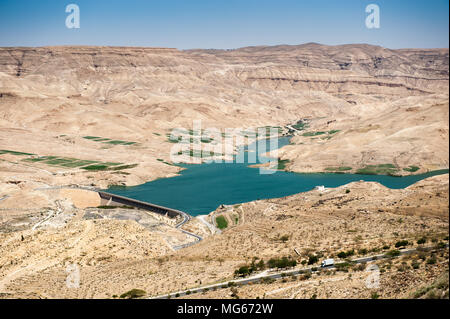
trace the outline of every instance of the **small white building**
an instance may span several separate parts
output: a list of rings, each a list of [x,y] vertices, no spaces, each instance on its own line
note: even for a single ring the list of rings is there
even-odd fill
[[[326,190],[325,186],[321,185],[322,186],[317,186],[314,188],[320,192],[322,192]]]

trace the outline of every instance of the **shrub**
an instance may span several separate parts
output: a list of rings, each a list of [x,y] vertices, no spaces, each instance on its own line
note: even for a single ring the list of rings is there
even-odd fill
[[[350,250],[349,250],[346,252],[343,251],[338,253],[337,255],[338,257],[343,259],[354,255],[355,253],[354,249]]]
[[[133,289],[129,291],[121,295],[120,294],[120,298],[127,298],[129,299],[138,298],[143,296],[147,293],[143,290],[139,289]]]
[[[392,250],[388,251],[385,255],[385,256],[390,257],[395,257],[400,255],[400,251],[398,250]]]
[[[337,255],[338,257],[343,259],[346,258],[346,253],[344,252],[339,252]]]
[[[228,224],[228,223],[224,216],[220,216],[216,217],[216,219],[217,227],[222,230],[226,228],[227,228]]]
[[[361,255],[364,255],[368,253],[367,249],[363,248],[364,249],[361,249],[357,252]]]
[[[245,276],[251,273],[250,268],[247,266],[243,266],[241,267],[235,271],[235,275],[240,276]]]
[[[309,272],[305,274],[300,277],[300,280],[307,280],[311,278],[311,274]]]
[[[289,240],[289,236],[287,235],[282,235],[284,236],[280,237],[280,240],[283,242],[285,242]]]
[[[314,255],[309,255],[308,264],[309,265],[313,264],[318,262],[318,257]]]
[[[401,240],[403,241],[398,241],[395,245],[396,248],[408,246],[407,245],[410,243],[406,240]]]
[[[424,237],[420,238],[417,242],[417,244],[422,244],[426,243],[426,239],[427,238]]]
[[[365,269],[366,265],[364,263],[360,263],[362,264],[356,265],[352,268],[356,271],[363,271]]]
[[[273,283],[275,280],[275,279],[267,277],[265,277],[261,279],[261,282],[267,284]]]
[[[335,264],[336,269],[339,271],[349,272],[348,271],[348,269],[352,264],[348,262],[344,262],[344,263]]]
[[[271,268],[282,268],[295,267],[297,263],[296,261],[286,257],[282,257],[281,259],[279,258],[271,258],[268,262],[268,266]]]

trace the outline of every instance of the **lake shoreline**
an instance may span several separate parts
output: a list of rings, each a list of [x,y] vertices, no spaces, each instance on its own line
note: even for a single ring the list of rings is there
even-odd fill
[[[119,195],[157,204],[187,212],[192,216],[208,214],[222,204],[229,205],[244,203],[259,199],[279,198],[309,191],[317,186],[323,186],[329,188],[335,188],[356,181],[378,182],[386,187],[394,189],[405,188],[418,181],[431,176],[448,173],[448,170],[440,170],[428,173],[396,177],[384,175],[344,174],[327,172],[313,173],[294,173],[280,170],[272,171],[263,169],[259,171],[249,167],[247,163],[234,163],[212,163],[201,165],[183,165],[184,169],[175,176],[168,178],[163,178],[136,186],[126,187],[109,187],[107,191]],[[288,137],[283,137],[279,139],[278,148],[290,142]],[[245,152],[248,146],[239,150]]]

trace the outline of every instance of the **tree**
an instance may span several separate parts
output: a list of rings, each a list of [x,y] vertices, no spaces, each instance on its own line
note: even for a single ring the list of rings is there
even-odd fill
[[[420,238],[417,242],[417,244],[422,244],[426,243],[426,239],[427,238],[424,237]]]
[[[318,257],[314,255],[309,255],[308,265],[310,265],[318,262]]]

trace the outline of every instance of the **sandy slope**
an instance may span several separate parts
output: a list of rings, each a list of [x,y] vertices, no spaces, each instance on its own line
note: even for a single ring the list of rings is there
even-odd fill
[[[418,238],[425,236],[430,244],[433,238],[439,241],[448,236],[448,174],[427,179],[402,190],[390,190],[376,183],[356,182],[323,192],[312,191],[283,198],[250,202],[233,208],[240,216],[239,223],[218,234],[210,236],[198,244],[175,252],[170,250],[161,240],[161,234],[145,231],[133,221],[97,220],[82,221],[74,217],[64,228],[47,227],[29,235],[26,231],[2,234],[1,269],[3,276],[5,297],[113,297],[134,288],[143,289],[152,295],[179,290],[233,278],[233,270],[257,257],[266,260],[276,257],[290,256],[300,262],[308,259],[308,254],[319,254],[324,258],[337,255],[340,251],[354,249],[357,256],[364,247],[368,252],[388,245],[392,249],[397,241],[407,239],[414,247]],[[446,254],[437,256],[439,263],[427,266],[425,262],[417,269],[411,269],[412,259],[407,259],[409,270],[406,275],[413,276],[414,280],[408,281],[407,277],[397,281],[391,278],[405,275],[400,269],[403,260],[396,261],[386,274],[382,274],[384,288],[376,291],[385,297],[402,297],[414,292],[419,284],[430,284],[444,270],[448,256],[448,249]],[[364,273],[355,269],[353,279],[331,281],[317,291],[309,288],[293,297],[298,298],[310,298],[315,292],[321,297],[369,297],[373,291],[364,288]],[[78,289],[66,288],[66,260],[79,264],[82,284]],[[285,287],[287,283],[279,282],[249,290],[241,289],[241,296],[261,297],[270,291]],[[205,297],[230,297],[230,290],[225,290],[217,293],[201,295]],[[297,292],[299,288],[273,295],[286,298]],[[349,275],[339,272],[325,280]],[[317,287],[314,276],[306,285]],[[286,242],[279,239],[284,235],[289,236]],[[20,242],[20,234],[25,234],[25,240]]]

